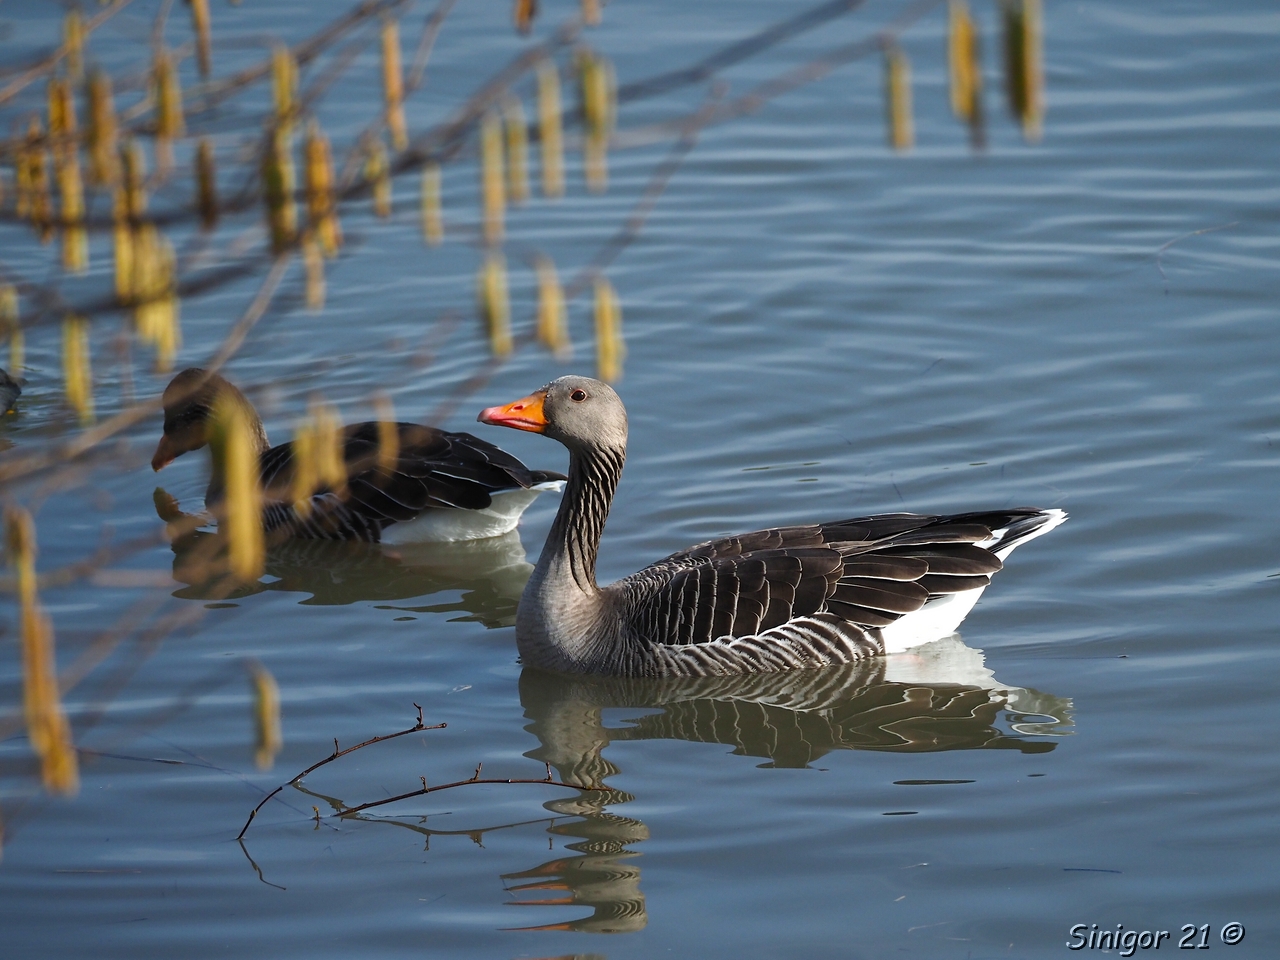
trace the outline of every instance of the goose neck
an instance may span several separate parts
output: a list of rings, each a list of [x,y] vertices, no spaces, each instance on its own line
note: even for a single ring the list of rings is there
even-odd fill
[[[547,545],[539,564],[546,572],[554,563],[558,577],[568,576],[580,592],[591,594],[599,592],[595,577],[599,545],[612,500],[618,484],[625,459],[625,449],[593,447],[571,450],[568,479],[556,519],[548,536]]]

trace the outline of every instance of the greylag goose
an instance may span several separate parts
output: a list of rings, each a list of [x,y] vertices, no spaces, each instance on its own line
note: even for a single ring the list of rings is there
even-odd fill
[[[611,585],[599,587],[594,576],[598,546],[625,459],[628,417],[619,397],[606,383],[567,375],[520,400],[481,411],[480,422],[544,434],[565,444],[570,454],[568,485],[538,563],[523,593],[517,615],[517,642],[523,662],[560,671],[654,677],[722,675],[814,667],[853,661],[913,647],[953,633],[1013,548],[1064,522],[1063,510],[1019,508],[945,516],[890,514],[765,530],[700,544],[667,557]]]
[[[521,514],[543,489],[558,489],[566,478],[554,472],[529,470],[519,460],[490,443],[466,433],[448,432],[417,424],[395,423],[398,439],[396,460],[391,470],[378,468],[379,428],[377,421],[352,424],[343,429],[343,460],[349,477],[343,495],[321,487],[312,494],[307,511],[296,510],[290,491],[295,465],[291,442],[271,447],[261,419],[245,395],[224,378],[192,367],[176,375],[163,393],[164,429],[151,464],[157,472],[178,457],[207,445],[207,426],[216,399],[229,398],[241,406],[257,444],[264,497],[263,525],[269,536],[395,543],[466,540],[497,536],[514,529]],[[215,469],[204,497],[209,507],[223,499],[223,479]]]

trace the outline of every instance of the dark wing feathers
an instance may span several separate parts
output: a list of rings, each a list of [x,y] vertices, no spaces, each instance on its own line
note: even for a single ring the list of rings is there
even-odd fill
[[[992,530],[1009,530],[1005,538],[1023,536],[1042,522],[1040,510],[1016,509],[945,517],[890,514],[813,525],[776,528],[702,543],[666,558],[609,588],[625,597],[633,632],[651,644],[701,644],[723,638],[750,637],[799,617],[832,616],[867,629],[887,626],[902,616],[920,609],[931,597],[985,587],[1003,562],[991,552],[975,544],[992,541]]]
[[[343,457],[348,476],[347,488],[340,495],[322,486],[311,495],[309,508],[302,513],[295,512],[290,488],[295,474],[292,443],[278,445],[260,456],[260,475],[268,503],[263,512],[267,531],[286,531],[293,536],[333,539],[380,540],[382,529],[393,523],[407,521],[430,508],[484,509],[491,505],[491,494],[566,478],[551,471],[530,471],[515,457],[485,441],[468,434],[447,432],[417,424],[397,423],[398,452],[391,469],[378,467],[379,423],[367,421],[344,428]]]
[[[885,556],[911,558],[926,562],[930,573],[960,575],[984,575],[998,572],[1003,566],[1003,562],[988,550],[964,544],[950,544],[944,548],[932,549],[928,546],[906,547],[889,547],[877,552],[876,556]]]

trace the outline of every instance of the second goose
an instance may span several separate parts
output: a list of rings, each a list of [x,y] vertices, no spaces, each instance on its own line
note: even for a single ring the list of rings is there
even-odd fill
[[[498,447],[466,433],[441,431],[424,425],[396,423],[397,453],[390,469],[378,467],[379,422],[350,424],[342,431],[342,455],[348,480],[341,495],[325,488],[314,490],[305,510],[299,511],[288,495],[296,466],[292,443],[270,446],[262,421],[250,401],[229,381],[198,368],[189,368],[176,375],[164,392],[164,430],[151,464],[157,472],[179,456],[206,446],[214,404],[222,399],[240,405],[257,446],[264,499],[263,523],[268,536],[395,543],[466,540],[497,536],[514,529],[522,513],[542,490],[559,489],[566,477],[559,473],[532,470]],[[224,496],[222,472],[215,467],[206,494],[206,505],[213,508]]]

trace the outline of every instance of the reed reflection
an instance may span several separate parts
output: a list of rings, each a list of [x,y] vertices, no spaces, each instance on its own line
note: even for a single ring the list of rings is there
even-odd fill
[[[299,603],[311,605],[342,605],[360,602],[386,602],[389,609],[413,613],[455,614],[459,620],[477,621],[489,628],[513,625],[519,597],[532,570],[517,532],[482,540],[390,546],[355,542],[286,539],[267,548],[264,579],[229,590],[219,564],[210,560],[218,556],[217,534],[206,529],[187,529],[171,539],[173,579],[187,585],[173,592],[175,597],[199,600],[232,600],[267,591],[307,594]],[[458,598],[445,603],[401,606],[393,602],[458,591]]]
[[[1072,733],[1071,702],[1067,698],[1000,684],[984,666],[982,653],[953,636],[912,652],[823,670],[716,678],[650,680],[560,675],[526,667],[520,678],[520,698],[539,746],[525,755],[551,764],[563,781],[599,787],[620,768],[604,756],[604,749],[615,742],[662,739],[725,744],[736,754],[761,758],[765,767],[805,767],[833,749],[921,752],[972,749],[1009,749],[1031,754],[1053,751],[1053,737]],[[608,811],[635,798],[618,790],[604,790],[544,803],[545,809],[569,819],[552,821],[548,834],[575,839],[565,847],[575,855],[553,858],[531,869],[504,875],[520,906],[576,906],[592,911],[585,918],[519,929],[625,932],[643,928],[647,920],[635,845],[649,838],[646,824]],[[623,726],[605,726],[603,711],[616,708],[645,710]]]

